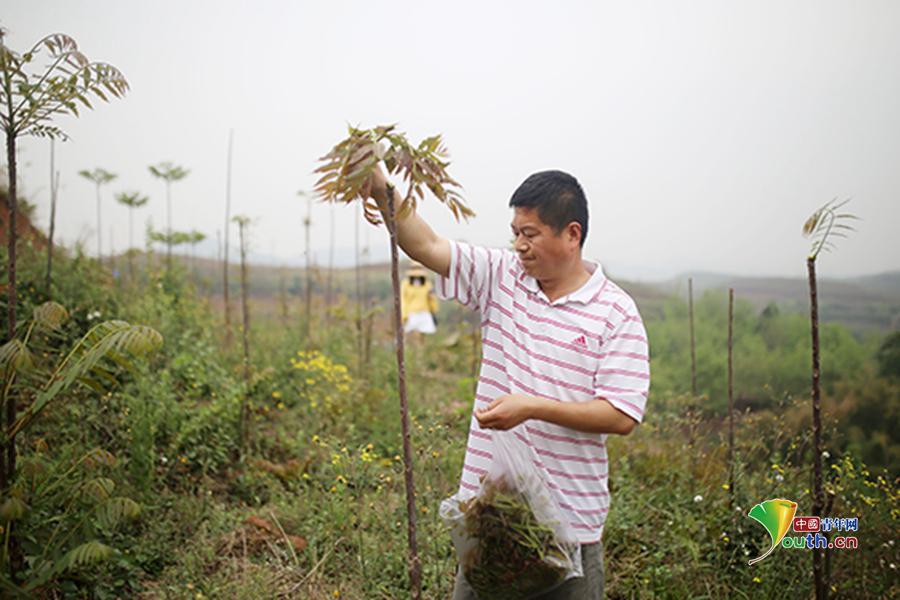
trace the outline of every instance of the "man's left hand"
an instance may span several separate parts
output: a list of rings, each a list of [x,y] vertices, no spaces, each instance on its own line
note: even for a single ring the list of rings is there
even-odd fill
[[[508,430],[531,418],[538,399],[520,394],[509,394],[500,396],[491,402],[487,408],[476,409],[475,415],[482,429],[489,429]]]

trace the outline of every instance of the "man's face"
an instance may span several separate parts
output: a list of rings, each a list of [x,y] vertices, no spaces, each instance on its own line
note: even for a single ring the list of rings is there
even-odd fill
[[[550,226],[541,221],[536,208],[516,207],[511,225],[513,246],[526,272],[537,280],[553,279],[559,276],[559,268],[571,260],[580,251],[580,227],[573,223],[564,228],[558,233]]]

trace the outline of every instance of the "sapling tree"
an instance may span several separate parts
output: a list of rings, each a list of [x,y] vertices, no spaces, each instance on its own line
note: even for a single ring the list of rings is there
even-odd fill
[[[203,242],[206,238],[206,234],[196,230],[191,230],[188,234],[187,242],[190,246],[190,262],[192,270],[196,270],[195,261],[195,255],[196,245]]]
[[[102,244],[101,207],[101,187],[106,184],[116,179],[117,175],[97,166],[93,171],[82,170],[77,173],[83,177],[94,183],[96,190],[96,207],[97,229],[97,259],[102,261]]]
[[[184,178],[191,172],[181,166],[175,165],[170,162],[162,162],[156,165],[152,165],[148,167],[151,174],[155,177],[161,179],[165,182],[166,189],[167,233],[171,237],[173,232],[172,225],[171,196],[171,184]],[[167,268],[171,268],[171,261],[172,243],[167,244]]]
[[[691,371],[691,391],[693,400],[696,404],[697,392],[696,361],[695,340],[694,316],[693,295],[693,285],[692,278],[688,278],[689,321],[690,341]]]
[[[149,244],[158,243],[162,244],[168,249],[190,243],[190,233],[179,231],[163,232],[153,230],[151,226],[147,228],[147,237]]]
[[[4,30],[0,30],[0,120],[6,139],[8,186],[8,224],[7,341],[15,338],[17,327],[16,317],[17,295],[16,271],[17,155],[17,139],[26,135],[65,139],[65,132],[53,123],[53,118],[64,115],[79,116],[79,106],[92,109],[91,100],[98,98],[106,102],[111,97],[122,97],[129,87],[124,75],[115,67],[106,63],[89,61],[79,50],[74,39],[64,34],[56,33],[44,37],[22,55],[5,46]],[[0,488],[4,488],[15,474],[15,444],[6,442],[5,460],[0,459]],[[10,428],[16,419],[16,398],[8,398],[6,402],[6,425]],[[47,60],[42,67],[36,65],[44,56]]]
[[[288,318],[288,301],[286,285],[286,275],[285,268],[283,265],[279,270],[279,301],[282,324],[287,326]]]
[[[50,182],[50,194],[51,200],[48,236],[47,259],[45,290],[48,297],[51,293],[53,249],[56,217],[56,211],[59,189],[59,173],[55,167],[55,139],[51,139]]]
[[[696,439],[696,430],[698,422],[698,401],[697,388],[695,338],[693,291],[693,283],[692,278],[688,278],[688,301],[689,323],[690,347],[691,375],[691,397],[687,411],[688,423],[688,445],[693,457],[695,455],[694,450]],[[691,473],[694,475],[693,459]]]
[[[729,508],[733,507],[735,495],[735,454],[734,431],[734,410],[733,387],[733,332],[734,310],[734,292],[733,288],[729,288],[728,293],[728,323],[727,346],[727,385],[728,407],[728,452],[729,474]]]
[[[245,236],[246,230],[250,223],[249,216],[237,215],[232,220],[239,226],[239,240],[240,260],[242,312],[243,372],[245,388],[240,411],[239,438],[239,447],[242,453],[246,450],[248,436],[250,379],[249,330],[250,325],[249,318],[247,274],[246,261],[246,252],[247,248]]]
[[[225,346],[230,349],[232,338],[229,281],[229,233],[231,222],[231,184],[232,162],[233,138],[233,130],[229,130],[229,135],[227,156],[226,175],[225,214],[224,243],[223,268],[223,284],[224,306],[225,330]]]
[[[455,190],[461,186],[447,173],[447,153],[440,136],[431,136],[415,146],[392,125],[365,130],[350,127],[348,136],[321,159],[325,163],[316,171],[323,174],[316,184],[316,191],[324,201],[349,203],[358,199],[362,201],[364,216],[375,225],[381,222],[380,213],[384,215],[390,238],[392,283],[394,300],[393,322],[396,350],[408,520],[409,574],[413,597],[419,599],[421,592],[421,566],[417,551],[415,493],[406,388],[404,349],[400,302],[400,283],[398,263],[397,221],[414,211],[418,200],[424,200],[426,188],[449,208],[457,219],[475,215],[463,202],[461,195]],[[391,183],[387,186],[387,203],[382,208],[370,199],[374,173],[382,163],[389,174],[400,175],[406,183],[406,191],[399,195]]]
[[[326,281],[326,307],[331,308],[333,303],[334,269],[335,230],[335,213],[333,204],[330,208],[329,246],[327,278]],[[331,314],[330,310],[326,310],[325,317],[328,322]]]
[[[136,209],[146,205],[149,200],[148,196],[144,196],[137,192],[119,192],[115,197],[120,204],[128,208],[129,216],[129,247],[128,252],[129,272],[131,277],[134,278],[133,259],[134,246],[133,233],[133,214]]]
[[[811,215],[803,225],[803,236],[812,238],[813,242],[807,261],[808,281],[810,293],[810,305],[812,348],[812,422],[813,444],[813,491],[812,514],[821,517],[826,507],[823,487],[822,466],[823,453],[820,394],[820,358],[816,261],[821,251],[830,251],[836,247],[831,240],[836,237],[847,237],[847,233],[855,230],[846,221],[858,219],[854,214],[837,212],[850,200],[839,202],[832,200],[822,206]],[[817,600],[827,599],[829,588],[824,558],[825,550],[817,548],[813,548],[813,566],[815,595]]]
[[[305,338],[307,346],[309,346],[311,317],[311,299],[312,281],[311,258],[310,239],[312,196],[303,190],[299,190],[297,194],[299,197],[307,199],[307,214],[303,222],[305,234],[305,249],[304,253],[305,257]]]
[[[355,243],[354,247],[355,265],[354,273],[355,277],[355,294],[356,298],[355,325],[357,341],[357,374],[362,376],[363,370],[363,349],[362,326],[362,306],[361,264],[360,243],[360,214],[354,221],[354,237]]]
[[[61,352],[49,340],[58,334],[69,315],[64,307],[54,302],[46,302],[34,309],[32,319],[26,322],[20,335],[0,346],[0,393],[6,402],[16,397],[24,406],[22,413],[10,424],[0,430],[0,438],[6,446],[14,449],[17,437],[27,431],[38,418],[69,397],[68,392],[79,384],[103,392],[116,381],[114,376],[120,367],[130,367],[133,358],[155,352],[162,344],[162,336],[153,329],[120,321],[107,321],[94,326],[68,352]],[[0,569],[8,571],[14,581],[23,564],[15,539],[9,535],[14,522],[4,510],[10,522],[0,548]],[[4,507],[9,509],[10,503],[21,503],[17,518],[24,516],[29,493],[40,492],[28,483],[17,490],[13,479],[14,471],[8,471],[9,478]],[[56,569],[64,570],[67,564],[51,558],[40,572],[47,576],[56,576]],[[31,555],[28,562],[33,565],[46,559]],[[33,597],[26,593],[21,597]],[[20,591],[35,592],[29,589]]]

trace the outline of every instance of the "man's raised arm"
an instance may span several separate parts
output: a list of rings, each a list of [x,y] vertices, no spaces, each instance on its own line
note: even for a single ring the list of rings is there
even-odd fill
[[[406,254],[426,267],[444,277],[449,275],[451,255],[450,243],[447,239],[437,235],[427,223],[412,210],[406,217],[397,221],[397,232],[398,244]],[[385,220],[387,220],[387,180],[381,168],[377,167],[373,175],[371,195],[377,202]],[[394,198],[396,203],[398,194],[395,189]],[[399,208],[399,202],[394,206]]]

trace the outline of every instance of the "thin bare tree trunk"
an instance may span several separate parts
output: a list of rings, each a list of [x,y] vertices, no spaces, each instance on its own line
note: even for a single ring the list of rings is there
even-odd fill
[[[812,515],[823,517],[824,502],[822,469],[822,437],[820,391],[820,355],[818,317],[817,284],[814,258],[808,258],[807,263],[810,298],[812,346],[812,417],[813,439],[813,490]],[[813,548],[813,566],[815,595],[817,600],[825,600],[828,596],[828,587],[825,575],[824,549]]]
[[[361,293],[364,318],[365,322],[364,327],[363,356],[363,364],[367,368],[370,363],[371,355],[372,333],[372,328],[374,317],[374,303],[369,294],[368,277],[368,272],[367,268],[370,262],[370,227],[366,227],[364,237],[364,245],[362,253],[363,257],[363,269],[361,275]]]
[[[227,159],[226,184],[226,207],[224,239],[223,280],[224,307],[225,315],[225,339],[226,347],[230,347],[232,342],[231,315],[229,293],[229,229],[230,225],[231,189],[232,156],[233,142],[233,130],[229,130],[229,137]]]
[[[100,187],[100,183],[96,183],[96,207],[97,229],[97,254],[98,262],[102,263],[102,245],[101,208]]]
[[[734,478],[735,462],[734,437],[734,413],[733,390],[733,310],[734,290],[729,287],[728,320],[728,363],[727,367],[728,405],[729,421],[728,442],[729,450],[728,454],[729,470],[729,507],[733,508],[735,493],[735,482]]]
[[[46,281],[45,286],[48,299],[51,295],[52,275],[53,244],[55,228],[55,219],[57,202],[57,198],[59,187],[59,174],[55,169],[55,140],[51,139],[51,164],[50,168],[51,200],[51,206],[48,239]]]
[[[9,182],[7,199],[9,220],[8,241],[8,272],[7,293],[8,297],[7,316],[7,339],[11,340],[15,337],[17,326],[16,312],[17,302],[17,285],[16,274],[17,258],[16,254],[17,242],[17,177],[16,136],[7,132],[7,153]],[[12,435],[6,442],[5,453],[0,452],[0,494],[5,495],[15,480],[17,455],[16,448],[16,436]],[[9,572],[11,578],[14,582],[24,563],[24,557],[14,521],[10,521],[7,525],[6,535],[8,540]],[[2,395],[6,405],[6,428],[8,432],[17,419],[16,394]],[[13,113],[11,95],[7,88],[6,93],[10,116],[9,131],[15,131],[15,123],[11,121]]]
[[[12,340],[15,336],[17,323],[16,318],[17,293],[16,278],[16,250],[17,234],[16,227],[17,205],[17,172],[15,136],[7,132],[7,154],[9,182],[7,203],[8,211],[8,271],[7,294],[7,340]],[[0,472],[0,491],[5,492],[15,477],[16,455],[15,438],[7,440],[5,456],[0,457],[2,468]],[[11,428],[16,419],[16,400],[14,395],[10,395],[6,399],[6,424],[7,430]],[[11,98],[7,94],[7,99],[11,104]],[[10,106],[10,114],[12,114],[12,106]]]
[[[364,373],[363,366],[362,308],[363,306],[361,280],[360,232],[359,227],[362,216],[362,204],[358,203],[358,214],[355,220],[355,279],[356,311],[355,322],[357,338],[357,373],[362,377]]]
[[[15,337],[17,325],[16,312],[17,299],[16,260],[17,233],[16,228],[17,206],[17,180],[16,139],[14,134],[7,133],[7,152],[9,183],[8,190],[8,214],[9,222],[8,245],[8,272],[7,293],[8,297],[7,318],[7,339],[11,340]],[[7,442],[5,456],[0,456],[0,493],[5,494],[14,482],[16,473],[16,438],[13,434]],[[14,522],[10,521],[7,526],[10,578],[14,581],[24,562],[24,558]],[[6,404],[6,427],[9,431],[16,420],[16,394],[11,394],[4,397]],[[15,124],[12,119],[13,112],[11,94],[6,90],[10,119],[8,131],[15,131]]]
[[[109,265],[110,271],[114,276],[117,269],[117,260],[115,256],[115,248],[114,231],[114,227],[110,226],[109,259]],[[117,284],[121,284],[121,278],[117,279]]]
[[[304,223],[305,231],[305,246],[306,268],[306,283],[305,290],[306,294],[305,305],[305,335],[307,348],[310,346],[311,322],[311,285],[312,283],[310,245],[311,211],[312,199],[309,197],[307,216]]]
[[[330,312],[328,309],[333,305],[333,277],[334,267],[333,263],[334,259],[335,227],[335,220],[334,205],[330,205],[330,233],[329,250],[326,297],[326,311],[325,315],[326,321],[330,321]]]
[[[167,178],[165,182],[166,188],[167,218],[167,271],[171,272],[172,252],[172,241],[173,237],[172,232],[171,205],[170,182]]]
[[[689,278],[688,283],[689,312],[690,345],[691,361],[691,385],[692,395],[696,400],[697,394],[696,361],[695,342],[694,315],[692,278]]]
[[[690,350],[691,364],[691,397],[687,412],[688,420],[688,445],[689,449],[693,450],[696,443],[696,430],[698,423],[698,407],[696,365],[695,336],[693,294],[693,289],[692,278],[688,278],[689,321]],[[691,473],[694,474],[695,456],[691,451]]]
[[[281,313],[281,317],[283,325],[287,325],[288,317],[288,307],[286,287],[286,277],[284,265],[283,265],[279,271],[279,293]]]
[[[243,329],[242,333],[243,343],[243,371],[245,388],[240,417],[241,424],[240,445],[242,455],[245,451],[249,436],[248,425],[249,420],[248,409],[248,400],[250,381],[249,329],[250,325],[249,316],[246,259],[246,246],[244,232],[246,225],[239,223],[239,236],[241,267],[241,284]]]
[[[390,235],[392,284],[394,300],[393,322],[395,335],[396,355],[398,370],[398,391],[400,399],[401,419],[404,459],[404,475],[406,487],[408,526],[409,561],[408,566],[412,596],[416,600],[421,597],[421,565],[417,547],[416,530],[415,490],[413,474],[413,460],[406,391],[404,348],[404,341],[402,329],[398,247],[396,217],[394,203],[394,188],[389,185],[387,190],[388,196],[388,212],[387,225]]]
[[[135,278],[133,260],[133,255],[135,250],[133,240],[133,218],[134,208],[129,206],[129,241],[128,256],[129,276],[133,286]]]

